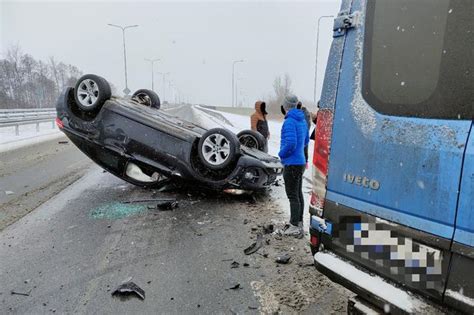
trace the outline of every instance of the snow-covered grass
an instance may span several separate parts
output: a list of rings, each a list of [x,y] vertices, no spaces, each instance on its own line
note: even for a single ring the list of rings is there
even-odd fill
[[[39,124],[39,132],[36,131],[36,124],[28,125],[23,125],[19,126],[19,133],[18,137],[15,133],[15,127],[4,127],[0,128],[0,152],[11,150],[21,147],[30,145],[44,141],[46,141],[63,136],[56,126],[52,129],[52,122],[47,122]]]

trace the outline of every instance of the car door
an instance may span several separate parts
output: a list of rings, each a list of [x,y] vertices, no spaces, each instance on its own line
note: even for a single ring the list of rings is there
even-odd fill
[[[474,170],[474,137],[471,128],[471,131],[464,159],[461,184],[460,186],[459,203],[456,219],[455,233],[452,245],[452,259],[448,284],[445,294],[445,298],[446,302],[469,313],[474,313],[474,277],[469,276],[474,268]]]
[[[394,233],[383,236],[380,232],[376,238],[385,238],[380,245],[388,245],[390,261],[394,261],[391,246],[403,246],[413,259],[402,253],[402,268],[386,265],[380,255],[369,256],[367,247],[356,257],[353,247],[339,244],[341,250],[361,263],[417,290],[428,290],[434,297],[441,298],[445,287],[450,254],[450,244],[453,236],[464,155],[472,122],[472,109],[474,72],[472,43],[474,31],[472,27],[473,2],[460,0],[353,0],[352,14],[359,14],[360,25],[347,32],[334,117],[326,199],[336,204],[339,210],[343,206],[388,223],[391,230],[398,234],[398,240],[391,244]],[[424,273],[415,270],[423,260],[430,260],[434,255],[440,264],[425,266]],[[426,273],[439,272],[436,282],[427,281]],[[325,217],[341,220],[338,215],[333,215],[325,210]],[[428,258],[413,258],[423,251]],[[381,227],[370,225],[375,233]]]

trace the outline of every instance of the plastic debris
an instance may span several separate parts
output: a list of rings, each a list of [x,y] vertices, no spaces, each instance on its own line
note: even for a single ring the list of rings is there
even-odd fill
[[[133,282],[129,281],[120,285],[112,292],[112,296],[119,296],[124,297],[135,296],[143,300],[145,299],[145,291]]]
[[[238,262],[234,261],[231,263],[231,268],[238,268],[240,265]]]
[[[235,290],[242,289],[240,285],[240,283],[235,283],[229,288],[227,289],[230,290]]]
[[[249,255],[250,255],[258,251],[263,245],[263,238],[262,234],[257,234],[257,237],[256,242],[255,242],[244,250],[244,254]]]
[[[275,263],[276,262],[280,264],[288,264],[291,258],[291,256],[289,254],[285,253],[283,254],[282,254],[276,257]]]
[[[176,201],[168,201],[161,203],[158,204],[157,207],[158,208],[163,211],[170,211],[178,207],[178,201],[174,200]]]
[[[26,296],[30,296],[29,293],[26,293],[14,291],[12,289],[11,294],[12,295],[17,295]]]
[[[274,232],[274,225],[272,224],[266,224],[268,225],[264,225],[263,228],[264,234],[269,234]]]

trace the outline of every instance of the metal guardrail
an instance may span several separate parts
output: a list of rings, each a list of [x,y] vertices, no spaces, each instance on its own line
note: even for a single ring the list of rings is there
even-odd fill
[[[52,128],[55,129],[55,124],[56,110],[53,108],[45,108],[41,109],[0,109],[0,128],[5,127],[15,127],[15,135],[19,136],[20,132],[20,125],[27,125],[36,124],[36,132],[39,132],[40,127],[40,123],[52,122]]]

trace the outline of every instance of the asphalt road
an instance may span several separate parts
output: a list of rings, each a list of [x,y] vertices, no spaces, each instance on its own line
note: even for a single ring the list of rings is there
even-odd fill
[[[245,196],[230,196],[214,193],[204,193],[194,189],[181,189],[164,192],[139,189],[93,166],[86,170],[79,168],[85,175],[72,184],[60,185],[62,190],[51,195],[38,207],[0,232],[0,313],[36,314],[49,313],[99,313],[181,314],[286,313],[339,313],[345,311],[348,292],[333,283],[314,269],[306,240],[280,239],[265,234],[265,244],[257,253],[247,256],[242,251],[255,240],[263,224],[280,223],[287,217],[287,206],[282,186],[274,187],[270,193],[252,198]],[[43,187],[39,174],[50,174],[57,169],[59,175],[70,165],[82,165],[76,158],[82,156],[52,144],[58,154],[53,154],[54,162],[24,160],[31,169],[30,174],[19,160],[6,167],[1,178],[2,185],[15,183],[10,190],[21,196],[22,202],[33,204],[35,198],[21,189],[24,184]],[[145,301],[136,298],[122,299],[110,295],[117,285],[130,278],[145,291]],[[172,211],[149,209],[157,203],[125,203],[129,201],[155,198],[177,198],[180,207]],[[289,265],[279,265],[274,262],[276,256],[285,251],[292,256]],[[4,201],[3,210],[14,201],[21,202],[17,198]],[[230,268],[233,261],[239,262],[238,268]],[[39,165],[37,172],[33,171],[35,165]],[[240,288],[232,290],[238,284]]]
[[[0,153],[0,230],[27,214],[82,176],[88,167],[93,163],[64,137],[9,151]]]

